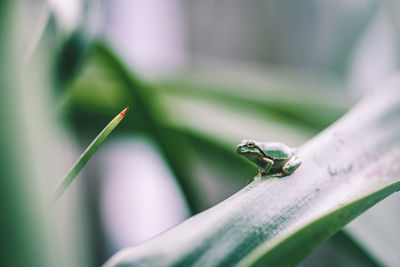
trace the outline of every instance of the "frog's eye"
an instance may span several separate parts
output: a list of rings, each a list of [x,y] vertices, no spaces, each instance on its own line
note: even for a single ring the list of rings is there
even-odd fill
[[[255,146],[256,145],[252,142],[250,142],[245,145],[249,148],[254,148]]]

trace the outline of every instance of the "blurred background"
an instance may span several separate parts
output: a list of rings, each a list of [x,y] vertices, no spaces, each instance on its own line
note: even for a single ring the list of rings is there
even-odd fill
[[[47,0],[18,1],[3,1],[0,7],[0,62],[2,127],[1,134],[2,188],[4,195],[4,235],[19,233],[20,240],[38,247],[37,239],[58,244],[52,248],[58,256],[49,260],[57,266],[99,266],[118,250],[141,243],[190,217],[225,199],[247,185],[257,173],[257,167],[236,155],[236,145],[243,139],[281,142],[297,148],[338,119],[364,95],[397,71],[399,63],[400,4],[396,1],[360,0],[332,1],[302,0],[204,1],[184,0]],[[400,266],[399,196],[394,195],[361,216],[306,258],[300,266]],[[85,148],[112,118],[126,106],[131,106],[128,115],[99,150],[57,204],[52,218],[45,218],[43,209],[36,203],[44,200]],[[19,243],[6,245],[11,252]],[[35,261],[48,260],[32,254]],[[18,218],[30,218],[21,223]]]

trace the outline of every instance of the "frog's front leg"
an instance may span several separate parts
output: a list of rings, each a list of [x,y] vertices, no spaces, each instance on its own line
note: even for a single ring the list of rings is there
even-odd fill
[[[293,173],[301,164],[302,162],[295,156],[290,159],[290,160],[285,163],[282,169],[284,175],[289,175]]]
[[[262,168],[260,167],[259,169],[261,176],[269,174],[270,171],[274,163],[274,161],[270,159],[266,158],[263,158],[263,160],[266,164],[266,166]]]

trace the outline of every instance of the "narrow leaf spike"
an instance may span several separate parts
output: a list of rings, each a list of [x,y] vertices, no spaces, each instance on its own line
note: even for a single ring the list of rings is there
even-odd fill
[[[92,156],[102,144],[108,136],[122,120],[125,116],[129,108],[129,106],[122,111],[112,120],[110,122],[100,133],[92,142],[82,154],[69,171],[66,175],[58,184],[52,192],[50,198],[50,203],[53,204],[57,201],[60,196],[64,193],[67,188],[75,178],[76,176],[86,164]]]
[[[121,118],[124,118],[126,114],[129,109],[129,106],[127,107],[122,111],[121,111],[119,115],[123,117]]]

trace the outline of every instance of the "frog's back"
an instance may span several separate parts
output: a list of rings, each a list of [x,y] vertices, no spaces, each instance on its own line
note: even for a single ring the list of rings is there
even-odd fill
[[[292,149],[281,143],[277,142],[272,142],[268,143],[262,143],[261,148],[262,146],[263,151],[266,155],[272,159],[289,159],[293,154]]]

